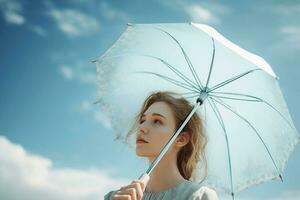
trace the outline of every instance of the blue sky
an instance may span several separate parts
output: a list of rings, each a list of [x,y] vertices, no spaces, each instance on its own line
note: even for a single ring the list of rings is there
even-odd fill
[[[261,56],[271,65],[279,78],[281,88],[297,130],[300,130],[300,92],[299,88],[300,23],[300,1],[210,1],[156,0],[142,1],[134,0],[122,1],[70,0],[60,1],[0,0],[0,38],[1,42],[0,81],[0,199],[19,199],[23,197],[30,199],[40,199],[46,195],[51,199],[94,199],[113,189],[137,177],[146,169],[144,161],[135,157],[134,152],[120,142],[115,142],[113,134],[101,112],[92,103],[97,100],[97,90],[95,66],[91,61],[101,55],[118,37],[126,29],[126,23],[197,22],[211,25],[226,37],[243,48]],[[238,194],[239,199],[300,199],[300,150],[297,146],[291,156],[283,176],[284,182],[275,181],[254,187]]]

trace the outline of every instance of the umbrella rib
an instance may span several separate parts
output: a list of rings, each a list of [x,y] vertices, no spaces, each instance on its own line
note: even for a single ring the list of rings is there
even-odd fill
[[[216,108],[215,103],[213,107],[212,104],[210,100],[211,98],[208,99],[209,104],[213,110],[222,128],[225,133],[226,131],[225,126],[220,113],[219,110],[217,113],[215,109]]]
[[[250,70],[248,71],[233,77],[218,84],[212,87],[209,91],[210,92],[215,90],[234,81],[237,80],[242,77],[257,70],[262,70],[260,69],[252,69],[254,70]]]
[[[206,128],[207,122],[207,115],[206,104],[204,102],[204,114],[205,126]]]
[[[192,86],[194,88],[198,90],[198,89],[195,83],[187,77],[174,67],[164,60],[160,58],[152,56],[146,56],[149,57],[156,59],[160,61],[166,66],[170,69],[182,79],[188,84]]]
[[[215,104],[212,98],[210,96],[208,99],[209,105],[210,105],[218,120],[222,128],[225,135],[227,151],[228,161],[230,176],[231,185],[231,189],[232,195],[234,194],[233,189],[233,182],[232,167],[232,163],[230,154],[230,150],[228,138],[226,128],[221,114],[219,110]]]
[[[256,134],[260,140],[263,144],[266,150],[272,161],[272,162],[276,169],[279,174],[280,178],[281,176],[280,172],[267,146],[262,138],[258,132],[252,124],[245,118],[239,114],[235,111],[234,110],[231,106],[227,104],[222,100],[217,97],[212,97],[213,100],[221,105],[232,112],[245,122],[249,125]]]
[[[255,100],[247,99],[235,98],[222,96],[211,94],[210,95],[210,96],[215,97],[223,98],[223,99],[238,100],[243,101],[258,102],[262,102],[258,100]]]
[[[200,88],[200,90],[199,90],[194,82],[187,77],[174,67],[164,60],[160,58],[154,56],[146,55],[137,55],[126,53],[128,54],[120,54],[113,56],[107,56],[101,59],[101,61],[104,61],[106,57],[107,58],[111,58],[127,56],[143,56],[159,60],[160,61],[166,66],[170,69],[176,74],[183,80],[192,87],[195,88],[195,89],[200,91],[202,87],[198,87]],[[98,62],[97,60],[94,62]]]
[[[145,73],[155,75],[159,77],[164,79],[165,80],[170,82],[176,85],[184,88],[190,91],[198,92],[200,91],[195,90],[188,85],[184,83],[178,81],[174,79],[161,75],[157,73],[145,71],[136,71],[136,73]]]
[[[179,42],[176,38],[166,31],[160,28],[155,28],[165,33],[171,37],[179,46],[182,52],[189,67],[190,71],[191,71],[194,78],[197,83],[198,87],[201,88],[202,91],[203,87],[203,86],[191,62],[185,51]]]
[[[256,102],[260,102],[264,103],[270,107],[281,116],[292,129],[294,129],[292,125],[284,115],[271,104],[265,100],[255,96],[245,94],[237,93],[218,92],[217,92],[212,92],[211,96],[215,96],[221,98],[234,100],[251,101]],[[229,97],[213,95],[215,94],[222,94],[227,95],[238,96],[251,98],[253,99],[244,99]]]
[[[212,37],[213,47],[213,53],[211,62],[210,66],[209,73],[206,83],[205,88],[207,88],[207,86],[208,86],[211,75],[213,65],[214,61],[215,53],[215,43],[213,38]]]
[[[183,95],[196,94],[200,94],[197,92],[192,91],[191,92],[179,93],[179,94]]]
[[[192,98],[199,97],[199,94],[195,94],[195,95],[186,96],[186,98]]]

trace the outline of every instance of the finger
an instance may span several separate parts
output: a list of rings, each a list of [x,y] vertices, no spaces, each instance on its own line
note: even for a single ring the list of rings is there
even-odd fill
[[[127,194],[123,195],[116,194],[113,196],[113,200],[131,200],[131,196],[129,195],[125,195]]]
[[[139,183],[143,192],[144,188],[144,186],[143,182],[142,182],[138,180],[134,180],[128,185],[124,186],[119,189],[119,190],[123,190],[128,189],[133,187],[133,185],[131,184],[135,183]]]
[[[135,180],[131,182],[134,183],[139,183],[140,186],[143,192],[145,190],[145,186],[144,182],[143,182],[139,180]]]
[[[129,188],[127,189],[121,190],[116,193],[119,195],[130,195],[131,199],[133,200],[137,200],[137,194],[135,188]]]
[[[131,185],[136,189],[137,195],[138,200],[142,199],[143,193],[142,187],[140,182],[137,182],[133,181],[133,183]]]

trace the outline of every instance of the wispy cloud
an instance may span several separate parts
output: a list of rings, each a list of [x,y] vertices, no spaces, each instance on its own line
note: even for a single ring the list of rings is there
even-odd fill
[[[284,46],[288,45],[289,47],[296,48],[300,48],[300,22],[298,18],[299,18],[300,14],[300,3],[298,2],[288,2],[284,4],[280,3],[276,4],[270,8],[269,9],[279,17],[282,22],[282,25],[278,28],[279,33],[284,37],[274,46],[282,48],[283,44]]]
[[[96,85],[96,73],[94,72],[89,72],[78,66],[72,67],[66,65],[62,65],[59,69],[61,74],[66,80],[70,80],[79,81],[82,83],[88,84],[92,84]],[[100,123],[105,127],[109,129],[112,128],[112,125],[109,118],[101,112],[99,108],[94,104],[93,103],[97,100],[91,101],[87,100],[83,100],[80,104],[76,109],[77,110],[84,113],[84,112],[88,113],[92,116],[94,120]]]
[[[115,19],[120,19],[125,21],[129,21],[129,17],[128,14],[122,11],[112,7],[112,6],[107,3],[103,1],[100,5],[101,15],[105,18],[110,20]]]
[[[0,10],[6,22],[10,24],[19,25],[27,25],[28,28],[35,33],[43,37],[47,35],[47,32],[42,28],[40,26],[31,24],[25,17],[23,14],[24,10],[22,3],[22,1],[12,0],[0,0]]]
[[[81,103],[80,110],[83,112],[90,111],[92,109],[92,105],[91,102],[90,102],[87,100],[83,100]]]
[[[79,81],[83,83],[91,84],[95,84],[96,82],[96,75],[94,72],[90,72],[80,67],[76,66],[71,67],[67,65],[63,65],[59,67],[60,72],[63,77],[68,80],[75,80]]]
[[[89,2],[87,5],[86,0],[69,0],[70,4],[71,4],[76,7],[80,8],[84,8],[91,11],[96,12],[95,14],[97,15],[99,14],[100,15],[102,19],[111,20],[119,20],[128,22],[130,19],[129,15],[124,9],[120,9],[115,6],[116,4],[111,1],[105,1],[93,0],[89,0]]]
[[[81,36],[85,36],[93,34],[99,31],[100,29],[100,25],[96,18],[95,18],[84,13],[78,10],[67,8],[69,9],[59,9],[54,6],[50,3],[47,4],[48,8],[48,11],[49,15],[55,22],[58,27],[62,32],[68,36],[72,37]]]
[[[220,22],[220,20],[215,16],[214,16],[212,12],[202,6],[195,4],[193,5],[187,5],[185,6],[185,10],[186,14],[190,17],[192,21],[197,22],[211,23],[215,24]]]
[[[116,180],[111,178],[108,171],[104,170],[94,169],[81,170],[70,168],[54,168],[51,160],[47,158],[29,153],[20,145],[11,142],[6,137],[0,136],[0,199],[9,199],[13,200],[24,199],[29,199],[33,200],[37,199],[52,200],[62,199],[69,200],[84,200],[101,199],[108,191],[119,187],[129,182],[125,180]]]
[[[295,3],[290,3],[292,2],[284,4],[279,3],[272,7],[271,9],[275,11],[275,12],[279,14],[288,16],[292,16],[296,13],[299,13],[300,11],[300,3],[295,1]],[[297,20],[299,19],[294,19]]]
[[[217,2],[194,2],[179,0],[175,0],[173,1],[162,1],[162,5],[163,4],[167,7],[177,11],[178,12],[182,12],[192,21],[198,23],[216,24],[220,24],[222,21],[221,19],[222,17],[231,13],[231,9],[227,6]]]
[[[90,113],[93,117],[95,121],[99,122],[101,124],[105,127],[109,129],[113,128],[109,118],[104,114],[103,113],[99,108],[99,107],[94,104],[94,102],[87,100],[83,100],[80,105],[80,109],[78,109],[82,112]]]
[[[85,84],[92,84],[96,86],[96,73],[87,71],[87,69],[83,68],[79,61],[79,64],[76,65],[72,67],[67,65],[63,65],[59,67],[60,74],[67,80],[78,81]],[[78,112],[83,113],[87,113],[92,119],[101,124],[106,128],[111,129],[112,125],[109,118],[100,111],[99,107],[95,104],[93,103],[97,100],[95,99],[91,100],[85,99],[80,102],[80,103],[75,105],[75,110]]]
[[[71,67],[64,65],[60,67],[60,71],[64,78],[69,79],[73,79],[74,75],[74,71]]]
[[[94,118],[103,125],[104,125],[104,127],[111,129],[112,127],[112,125],[110,119],[105,115],[98,109],[98,111],[95,111],[94,114]]]
[[[45,29],[41,27],[36,25],[32,25],[31,28],[32,31],[39,35],[44,37],[47,36],[47,33]]]
[[[280,28],[281,33],[283,33],[284,37],[285,37],[284,42],[288,44],[290,46],[292,46],[296,48],[300,48],[300,25],[298,26],[285,26]]]
[[[26,22],[25,18],[22,13],[23,9],[22,5],[20,2],[13,0],[0,0],[0,9],[4,18],[7,23],[12,24],[18,25],[22,25]]]
[[[96,32],[100,29],[100,26],[96,19],[90,16],[84,14],[79,11],[71,9],[60,10],[56,9],[52,9],[50,12],[50,16],[52,16],[60,30],[64,33],[69,36],[76,36],[89,35]]]

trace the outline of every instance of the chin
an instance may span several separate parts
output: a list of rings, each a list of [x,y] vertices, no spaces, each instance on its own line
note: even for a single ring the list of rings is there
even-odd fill
[[[146,153],[136,149],[136,155],[140,157],[147,157],[147,154]]]
[[[158,153],[156,154],[152,152],[149,152],[149,150],[147,151],[144,149],[142,149],[136,148],[136,155],[140,157],[149,157],[147,158],[151,157],[155,157],[159,154]]]
[[[150,152],[148,151],[147,150],[147,149],[139,147],[136,147],[135,151],[137,156],[142,157],[148,157]]]

